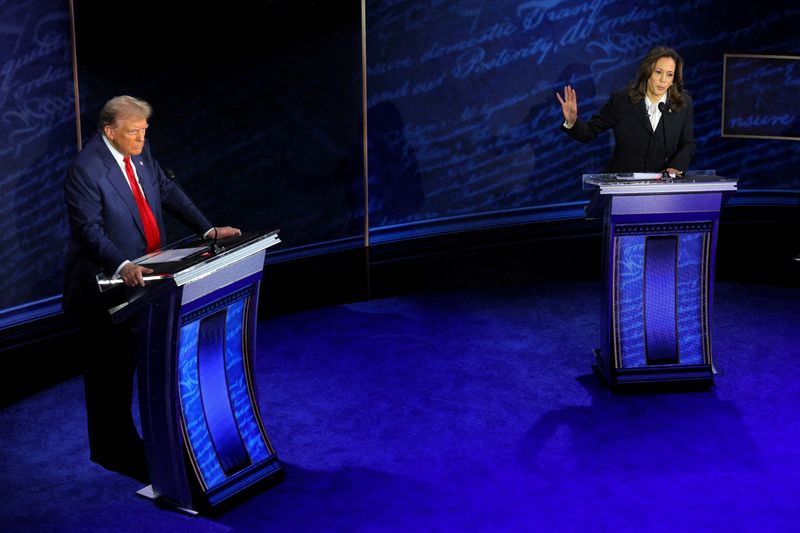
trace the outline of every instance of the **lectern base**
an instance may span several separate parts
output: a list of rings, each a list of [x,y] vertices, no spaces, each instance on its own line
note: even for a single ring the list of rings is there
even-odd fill
[[[612,387],[648,383],[683,383],[690,382],[700,385],[713,385],[714,368],[711,364],[693,365],[672,364],[662,365],[653,365],[637,368],[614,368],[604,356],[599,349],[593,349],[596,363],[592,367],[597,369],[604,380]]]
[[[178,511],[187,515],[195,517],[199,515],[199,512],[193,509],[172,504],[158,496],[154,491],[152,485],[149,485],[137,491],[137,495],[154,502],[158,505]]]

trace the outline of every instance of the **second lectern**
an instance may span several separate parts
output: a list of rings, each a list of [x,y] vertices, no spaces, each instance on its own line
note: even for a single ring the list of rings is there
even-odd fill
[[[717,236],[720,210],[727,196],[736,190],[736,180],[716,176],[712,170],[672,180],[659,180],[637,175],[584,175],[584,186],[595,190],[594,197],[587,208],[587,217],[604,219],[604,279],[601,347],[595,350],[596,364],[611,386],[629,383],[676,381],[713,381],[710,322]]]

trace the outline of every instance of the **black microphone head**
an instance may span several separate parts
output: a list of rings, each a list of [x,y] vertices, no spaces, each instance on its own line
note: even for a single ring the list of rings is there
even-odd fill
[[[662,113],[667,113],[671,112],[671,108],[669,106],[666,102],[659,102],[658,107],[659,111]]]
[[[172,169],[167,168],[163,170],[165,174],[171,181],[175,181],[176,179],[175,173],[172,170]]]

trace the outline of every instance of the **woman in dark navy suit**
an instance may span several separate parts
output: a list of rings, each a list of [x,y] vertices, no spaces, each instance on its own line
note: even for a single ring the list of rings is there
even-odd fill
[[[565,120],[560,129],[576,140],[589,143],[605,130],[614,129],[615,145],[612,157],[605,170],[614,173],[637,172],[660,172],[666,169],[671,174],[678,175],[687,170],[695,149],[693,130],[693,109],[691,97],[683,90],[683,60],[674,49],[663,47],[656,47],[649,51],[639,66],[636,79],[625,88],[612,94],[605,106],[586,123],[578,117],[577,97],[574,89],[568,85],[564,87],[564,96],[557,94]]]

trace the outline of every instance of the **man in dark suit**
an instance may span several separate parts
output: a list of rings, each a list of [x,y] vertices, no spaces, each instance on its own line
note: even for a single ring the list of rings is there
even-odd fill
[[[587,122],[580,120],[577,111],[577,96],[571,86],[566,86],[564,97],[557,93],[564,117],[561,129],[577,141],[591,142],[601,133],[609,129],[613,130],[615,138],[614,152],[605,170],[612,173],[640,172],[659,172],[666,170],[671,174],[677,175],[687,170],[695,149],[692,100],[683,89],[683,60],[673,49],[658,46],[650,51],[639,66],[636,80],[623,90],[613,93],[602,109]]]
[[[144,276],[153,271],[132,261],[166,244],[163,211],[168,211],[200,235],[221,238],[240,235],[240,229],[229,227],[214,228],[176,183],[167,178],[151,154],[145,136],[152,109],[146,102],[129,96],[119,96],[108,101],[101,112],[97,135],[88,142],[69,168],[65,182],[65,191],[70,229],[64,293],[64,310],[80,320],[86,369],[84,375],[91,460],[107,468],[147,482],[148,475],[143,446],[134,424],[131,410],[133,379],[136,363],[136,332],[133,323],[112,324],[108,311],[121,296],[120,291],[99,292],[95,276],[101,272],[108,278],[120,277],[126,286],[145,286]]]

